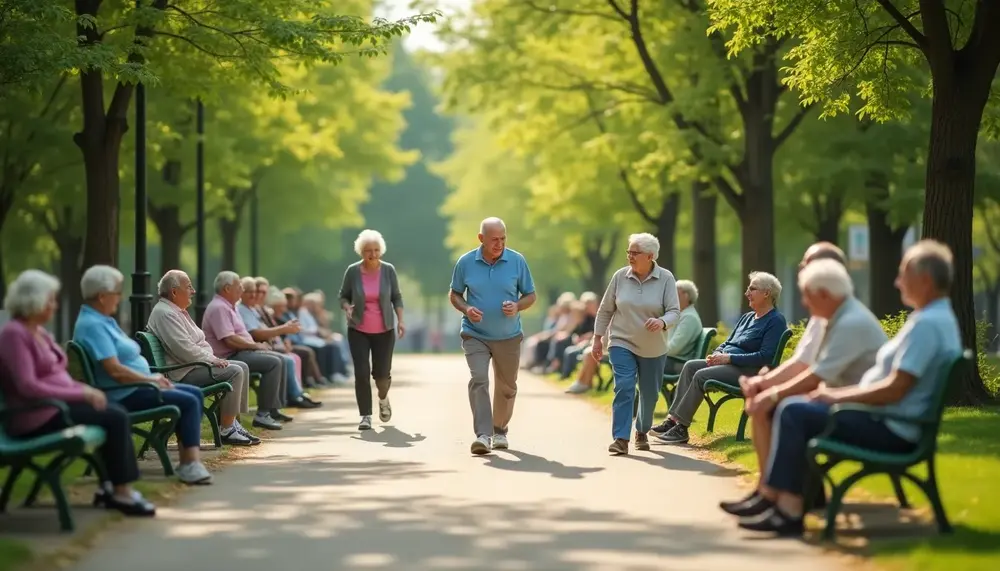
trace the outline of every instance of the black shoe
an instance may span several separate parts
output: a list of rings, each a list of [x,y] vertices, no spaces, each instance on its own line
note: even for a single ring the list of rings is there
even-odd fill
[[[150,517],[155,516],[156,510],[155,505],[144,498],[135,491],[132,502],[123,502],[114,497],[113,493],[106,490],[100,490],[94,494],[93,502],[94,507],[103,507],[110,510],[115,510],[126,516],[133,517]]]
[[[293,417],[284,414],[278,409],[272,409],[270,413],[271,418],[280,422],[285,423],[294,421]]]
[[[676,424],[665,433],[657,436],[658,439],[663,442],[673,444],[686,444],[689,440],[688,428],[681,424]]]
[[[655,435],[659,435],[664,434],[676,425],[676,423],[673,419],[669,418],[649,430]]]
[[[754,491],[753,493],[740,501],[732,502],[720,502],[720,508],[727,513],[740,517],[750,517],[759,515],[774,506],[773,502],[761,496],[758,492]]]
[[[804,525],[803,518],[793,518],[785,514],[776,506],[772,506],[762,513],[751,517],[742,518],[738,524],[740,528],[753,531],[772,533],[779,536],[788,537],[801,536],[804,532]]]
[[[305,409],[313,409],[318,408],[322,406],[321,402],[314,401],[307,396],[303,396],[298,399],[289,403],[289,406],[296,408]]]

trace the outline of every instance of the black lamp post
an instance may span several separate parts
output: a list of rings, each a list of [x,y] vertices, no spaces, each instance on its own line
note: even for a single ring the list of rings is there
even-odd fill
[[[131,313],[131,329],[133,334],[144,329],[147,323],[153,300],[150,290],[150,275],[147,269],[147,233],[146,142],[146,97],[144,85],[138,82],[135,93],[135,145],[135,249],[134,270],[132,274],[132,293],[130,297]]]
[[[196,301],[195,305],[196,315],[196,323],[200,324],[208,301],[206,286],[207,277],[206,273],[207,257],[206,246],[204,178],[204,108],[200,97],[197,101],[196,120],[197,135],[196,150],[196,214],[197,256]]]
[[[255,277],[259,276],[259,255],[258,242],[259,228],[258,224],[259,220],[258,217],[259,209],[257,184],[252,187],[251,206],[251,238],[250,242],[251,254],[251,275]]]

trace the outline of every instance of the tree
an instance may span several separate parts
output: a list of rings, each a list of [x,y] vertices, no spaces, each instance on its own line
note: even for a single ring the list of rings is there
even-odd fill
[[[709,0],[713,20],[717,29],[734,29],[729,45],[731,55],[762,45],[775,36],[796,38],[799,44],[786,55],[790,62],[788,84],[799,91],[803,102],[823,103],[825,115],[849,110],[856,91],[861,101],[859,114],[883,121],[908,115],[907,97],[922,86],[908,74],[897,71],[924,62],[930,71],[931,124],[926,166],[926,193],[922,235],[945,242],[954,252],[956,272],[952,298],[966,347],[976,348],[976,328],[972,292],[972,232],[977,142],[988,102],[998,96],[991,90],[1000,61],[1000,2],[947,2],[943,0],[852,0],[779,2],[775,0]],[[978,403],[990,398],[976,368],[962,378],[961,402]]]

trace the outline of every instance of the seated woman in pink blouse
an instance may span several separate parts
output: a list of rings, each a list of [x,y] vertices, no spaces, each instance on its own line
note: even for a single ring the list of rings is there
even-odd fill
[[[37,270],[26,270],[10,285],[4,304],[13,319],[0,329],[0,390],[12,409],[39,399],[55,399],[67,403],[70,418],[74,424],[98,426],[106,432],[106,441],[99,451],[110,480],[95,494],[95,502],[130,516],[153,516],[156,508],[129,485],[140,478],[127,412],[121,405],[107,400],[103,392],[72,379],[68,373],[66,356],[44,327],[56,310],[60,284],[56,278]],[[67,428],[62,415],[53,407],[23,412],[11,418],[7,427],[9,433],[16,436],[31,437],[55,432]]]

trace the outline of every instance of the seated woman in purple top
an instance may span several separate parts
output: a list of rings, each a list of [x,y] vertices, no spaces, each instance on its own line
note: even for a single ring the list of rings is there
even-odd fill
[[[688,443],[688,429],[698,408],[704,399],[704,383],[709,380],[717,380],[738,387],[740,376],[756,374],[759,369],[772,363],[782,335],[787,328],[786,318],[775,308],[781,292],[781,284],[774,275],[763,272],[750,272],[749,284],[745,294],[751,310],[741,317],[725,342],[718,346],[706,359],[688,360],[683,367],[668,417],[665,421],[651,430],[662,441],[669,443]]]
[[[98,426],[104,430],[106,439],[99,452],[110,478],[96,494],[94,501],[129,516],[153,516],[156,508],[129,485],[140,478],[127,412],[121,405],[107,400],[103,392],[72,379],[68,373],[66,355],[43,327],[51,319],[57,307],[58,280],[41,271],[27,270],[11,283],[4,304],[13,319],[0,330],[0,388],[7,403],[14,408],[42,399],[55,399],[67,403],[69,419],[76,424]],[[64,418],[55,408],[40,408],[14,416],[6,429],[15,436],[30,437],[53,433],[67,428]]]

